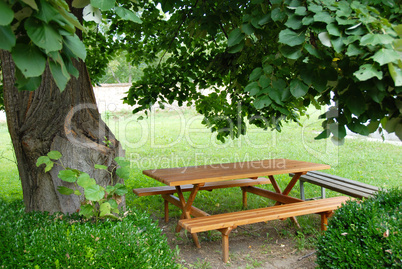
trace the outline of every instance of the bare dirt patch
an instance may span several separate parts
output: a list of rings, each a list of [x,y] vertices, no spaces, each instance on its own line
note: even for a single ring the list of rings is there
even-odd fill
[[[169,245],[175,254],[176,260],[185,268],[271,268],[279,269],[314,268],[318,265],[315,263],[316,257],[310,243],[315,235],[304,235],[302,230],[298,228],[288,220],[282,221],[273,221],[237,227],[229,236],[230,254],[230,262],[226,264],[222,261],[221,234],[216,231],[206,232],[198,234],[201,246],[198,250],[192,240],[191,235],[183,230],[179,233],[175,233],[175,229],[178,219],[172,217],[167,224],[162,218],[153,217],[159,221],[159,226],[167,237]]]

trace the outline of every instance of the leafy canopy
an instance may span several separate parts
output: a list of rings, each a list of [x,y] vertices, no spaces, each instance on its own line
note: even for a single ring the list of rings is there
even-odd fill
[[[155,103],[164,103],[195,104],[197,111],[205,116],[204,124],[218,133],[218,139],[224,140],[227,136],[236,137],[246,132],[247,122],[265,129],[272,128],[280,131],[283,121],[298,121],[310,104],[315,106],[330,105],[328,113],[324,114],[323,131],[317,138],[327,138],[332,134],[335,139],[344,139],[347,128],[356,133],[366,135],[384,127],[388,132],[394,132],[402,139],[401,97],[402,89],[402,6],[400,0],[382,1],[376,0],[356,1],[280,0],[264,1],[260,0],[214,1],[168,1],[162,1],[162,8],[169,18],[162,17],[155,4],[144,1],[138,4],[144,7],[142,17],[145,23],[135,26],[133,34],[124,41],[130,43],[129,52],[134,62],[149,61],[162,53],[167,56],[156,66],[150,66],[144,70],[144,76],[132,86],[125,102],[137,106],[134,112],[149,109]],[[110,26],[119,34],[130,31],[125,25],[115,23]],[[210,89],[206,94],[199,89]]]
[[[155,103],[163,104],[178,101],[179,105],[195,105],[198,112],[205,116],[203,123],[218,133],[218,139],[223,140],[227,137],[237,137],[246,132],[247,122],[262,128],[281,130],[283,121],[298,121],[310,104],[315,106],[330,105],[329,111],[324,114],[323,131],[317,138],[327,138],[332,134],[335,139],[343,139],[347,128],[354,132],[366,135],[379,129],[394,132],[402,139],[401,93],[402,85],[402,12],[400,0],[327,1],[309,0],[239,0],[233,1],[168,0],[160,1],[162,12],[156,2],[145,0],[132,1],[96,0],[73,0],[73,6],[84,9],[85,26],[88,31],[84,35],[87,54],[74,29],[84,29],[70,12],[64,0],[31,0],[9,1],[1,0],[0,31],[4,37],[0,41],[0,48],[11,51],[16,65],[17,84],[20,89],[33,90],[39,86],[41,75],[47,62],[60,90],[64,88],[70,77],[79,75],[72,63],[71,58],[85,58],[94,79],[101,74],[114,53],[119,50],[126,50],[128,59],[134,64],[149,64],[142,78],[131,87],[125,102],[137,106],[133,112],[149,109]],[[97,24],[102,21],[106,23],[104,29]],[[141,14],[141,20],[136,15]]]
[[[62,92],[72,76],[77,78],[79,74],[73,63],[73,59],[79,60],[85,60],[87,56],[86,47],[77,35],[76,30],[84,31],[90,37],[95,36],[90,33],[91,28],[82,26],[80,21],[71,13],[70,8],[85,8],[77,14],[88,21],[101,22],[103,13],[112,13],[115,17],[115,21],[126,20],[136,23],[142,22],[134,12],[115,3],[115,0],[75,0],[71,1],[57,0],[0,0],[0,49],[10,51],[16,67],[15,73],[17,89],[32,91],[37,89],[41,82],[43,73],[47,64],[58,87]],[[91,38],[87,38],[89,46]]]

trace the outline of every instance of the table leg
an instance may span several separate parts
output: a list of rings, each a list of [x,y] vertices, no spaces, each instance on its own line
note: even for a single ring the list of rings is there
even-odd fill
[[[274,188],[277,193],[285,195],[288,195],[297,182],[297,181],[303,173],[298,173],[294,175],[292,179],[287,186],[283,192],[281,190],[274,177],[273,176],[269,176],[270,181]],[[291,217],[291,219],[295,224],[299,229],[300,227],[300,226],[296,218],[297,217]],[[276,202],[275,205],[279,205],[281,204],[280,202]]]
[[[190,211],[191,213],[191,208],[196,196],[200,186],[200,184],[195,184],[193,188],[187,201],[186,203],[183,195],[180,186],[176,187],[178,194],[180,200],[182,205],[182,214],[180,218],[181,219],[186,218],[184,219],[189,219],[191,218]],[[193,240],[198,249],[199,248],[201,247],[199,243],[198,237],[196,233],[192,233]],[[178,232],[181,230],[181,226],[177,225],[176,228],[176,232]]]

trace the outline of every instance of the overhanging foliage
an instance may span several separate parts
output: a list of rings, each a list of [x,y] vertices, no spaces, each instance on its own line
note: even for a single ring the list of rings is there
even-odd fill
[[[147,61],[159,52],[167,53],[166,60],[157,65],[147,68],[142,79],[133,85],[125,102],[134,105],[140,105],[133,112],[149,109],[153,105],[173,102],[195,104],[198,112],[205,116],[204,123],[214,131],[219,131],[218,139],[224,140],[226,136],[236,137],[245,133],[247,121],[262,128],[281,129],[282,121],[297,121],[309,105],[330,105],[329,111],[324,115],[323,132],[316,138],[327,138],[332,134],[335,139],[344,139],[347,128],[356,133],[367,135],[379,129],[385,129],[402,137],[401,99],[402,87],[402,48],[401,1],[322,1],[310,0],[264,1],[260,0],[246,1],[172,1],[162,2],[162,7],[170,19],[163,18],[154,4],[144,1],[138,4],[144,7],[142,15],[144,23],[137,28],[129,39],[131,56],[134,61]],[[113,24],[117,32],[127,32],[125,25]],[[207,95],[202,95],[199,89],[210,89]]]
[[[3,37],[0,41],[0,48],[11,51],[17,67],[16,71],[17,85],[20,89],[33,90],[39,86],[44,68],[47,63],[58,86],[62,91],[71,76],[78,76],[77,71],[72,64],[72,58],[85,58],[96,81],[117,49],[127,50],[127,56],[133,64],[149,63],[142,79],[134,84],[125,100],[129,104],[137,106],[134,112],[148,109],[156,103],[163,103],[195,104],[197,111],[205,116],[204,124],[218,133],[218,139],[223,140],[227,137],[237,137],[246,132],[247,122],[262,128],[281,130],[283,121],[297,121],[310,105],[331,107],[323,116],[323,132],[316,138],[328,138],[332,134],[335,139],[344,139],[347,128],[356,133],[365,135],[383,129],[402,137],[401,97],[402,81],[402,45],[401,0],[329,1],[308,0],[236,1],[166,0],[161,2],[162,12],[155,1],[74,0],[73,6],[84,9],[83,17],[92,22],[85,25],[88,55],[75,33],[75,28],[83,29],[62,0],[36,0],[2,1],[0,28]],[[107,24],[107,29],[96,26],[102,20]],[[158,58],[159,64],[153,64]]]

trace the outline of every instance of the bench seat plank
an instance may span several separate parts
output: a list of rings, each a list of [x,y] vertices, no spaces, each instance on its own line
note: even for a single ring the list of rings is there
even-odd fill
[[[306,182],[317,185],[323,188],[325,188],[360,199],[369,197],[373,195],[380,190],[379,188],[374,186],[357,181],[344,178],[338,176],[320,172],[312,171],[300,177],[301,187],[302,200],[304,196],[302,185],[303,182]],[[326,193],[322,191],[323,195]]]
[[[315,213],[319,213],[321,216],[321,229],[326,230],[327,219],[332,213],[344,203],[351,198],[344,196],[340,197],[336,197],[324,199],[291,203],[291,204],[278,205],[270,207],[248,210],[237,212],[201,217],[190,219],[183,219],[179,221],[179,225],[193,234],[194,233],[216,230],[220,231],[222,235],[222,254],[224,263],[228,262],[229,256],[229,233],[238,226],[243,225],[269,221],[269,220],[280,219]]]
[[[261,177],[257,179],[244,179],[232,180],[213,182],[208,182],[203,186],[198,189],[200,190],[210,190],[223,188],[236,187],[240,187],[257,185],[266,184],[270,184],[270,179]],[[134,193],[140,197],[145,196],[165,194],[173,194],[178,192],[174,186],[160,186],[162,187],[138,188],[133,190]],[[181,186],[182,192],[187,192],[192,191],[193,185],[189,184]]]
[[[370,185],[365,183],[349,179],[334,175],[316,171],[311,171],[306,174],[317,178],[324,179],[330,179],[338,181],[336,182],[340,182],[344,183],[358,186],[363,187],[367,189],[375,191],[379,191],[379,188],[375,186]]]
[[[287,218],[291,217],[316,213],[322,213],[335,210],[343,203],[351,198],[344,196],[330,198],[282,205],[256,209],[235,212],[189,219],[183,219],[179,221],[179,225],[180,225],[191,233],[195,233],[213,230],[217,230],[230,227],[236,227],[236,226],[268,221],[270,220]]]

